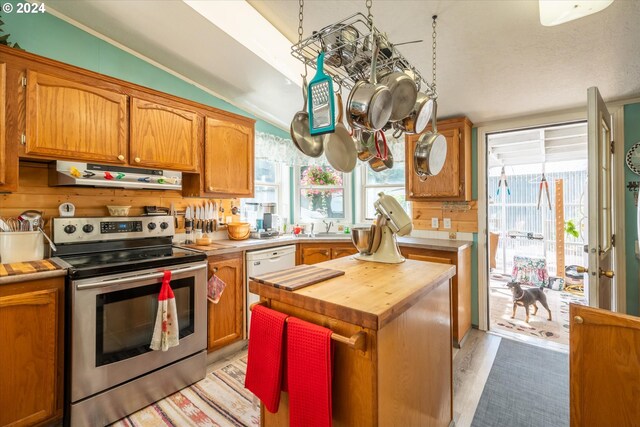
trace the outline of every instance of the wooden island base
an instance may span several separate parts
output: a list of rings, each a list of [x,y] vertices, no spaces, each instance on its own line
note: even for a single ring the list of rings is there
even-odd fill
[[[350,257],[322,263],[318,266],[346,271],[346,275],[294,292],[282,291],[251,281],[251,289],[260,294],[264,302],[273,309],[331,329],[334,333],[349,337],[360,331],[366,332],[366,350],[356,350],[343,343],[334,342],[333,399],[333,426],[449,426],[452,421],[452,372],[450,278],[456,272],[454,267],[440,264],[411,261],[394,266],[358,261]],[[268,427],[289,426],[288,394],[282,393],[279,410],[275,415],[261,407],[261,425]],[[367,289],[371,296],[369,302],[364,295]],[[371,323],[371,315],[375,315],[376,321]],[[344,292],[335,293],[341,286]],[[344,303],[357,296],[352,303]],[[397,279],[406,276],[399,284]]]

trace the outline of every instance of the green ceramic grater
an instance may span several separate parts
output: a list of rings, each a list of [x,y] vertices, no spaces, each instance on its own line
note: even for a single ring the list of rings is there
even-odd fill
[[[335,132],[335,110],[333,94],[333,83],[331,77],[324,73],[324,52],[320,52],[317,61],[317,72],[311,81],[308,86],[308,107],[310,130],[310,135],[317,135]]]

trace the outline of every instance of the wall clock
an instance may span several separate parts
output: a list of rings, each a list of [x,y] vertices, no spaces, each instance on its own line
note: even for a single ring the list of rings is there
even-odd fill
[[[640,142],[633,145],[628,151],[626,155],[626,163],[630,170],[636,174],[640,176]]]

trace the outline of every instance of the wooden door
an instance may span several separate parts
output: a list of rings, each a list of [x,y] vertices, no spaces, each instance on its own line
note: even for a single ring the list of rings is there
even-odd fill
[[[232,121],[226,118],[207,117],[205,128],[204,191],[204,193],[250,197],[254,196],[254,131],[253,127],[240,122]]]
[[[30,156],[41,156],[86,161],[113,163],[126,163],[128,122],[127,109],[127,95],[81,83],[77,81],[45,74],[30,70],[27,73],[26,132],[25,155]]]
[[[6,64],[0,61],[0,186],[6,184],[6,118],[6,113],[5,109],[6,101]]]
[[[59,280],[59,287],[27,291],[28,286],[5,285],[20,289],[17,293],[0,292],[0,340],[2,347],[0,354],[0,425],[24,426],[37,424],[61,415],[62,397],[61,322],[62,295],[60,291],[63,281]]]
[[[307,247],[301,246],[300,250],[301,252],[301,264],[309,265],[327,261],[331,259],[331,249],[328,247]]]
[[[570,421],[571,427],[586,426],[636,426],[640,417],[640,405],[638,398],[640,391],[640,318],[611,312],[606,310],[571,304],[570,311]]]
[[[614,250],[613,241],[613,163],[612,137],[611,117],[596,87],[588,88],[588,186],[589,190],[588,211],[588,222],[589,226],[588,247],[589,259],[587,289],[590,306],[608,309],[616,309],[615,302],[615,281],[613,269]],[[620,307],[620,311],[625,311],[627,307]]]
[[[176,170],[191,172],[198,170],[198,157],[202,118],[195,112],[167,103],[154,102],[132,97],[131,113],[130,163],[135,166]]]
[[[227,284],[220,299],[216,305],[209,300],[208,304],[208,352],[214,351],[239,340],[243,338],[244,294],[243,263],[241,254],[223,260],[217,257],[209,258],[209,272],[217,276]]]
[[[348,256],[357,254],[358,250],[352,245],[350,245],[341,247],[340,246],[331,248],[331,259],[334,259]]]

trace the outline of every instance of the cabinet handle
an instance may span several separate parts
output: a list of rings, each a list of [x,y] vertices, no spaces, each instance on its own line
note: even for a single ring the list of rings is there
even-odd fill
[[[125,158],[125,156],[121,154],[117,156],[117,159],[120,161],[124,162]]]
[[[135,157],[134,160],[136,163],[140,163],[141,161],[142,160],[138,157]]]
[[[212,270],[214,274],[218,272],[218,267],[214,267]]]
[[[214,187],[213,186],[209,186],[208,188],[209,192],[213,192],[214,191]]]

